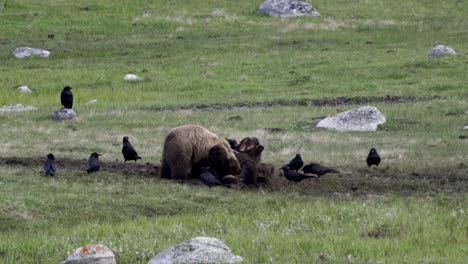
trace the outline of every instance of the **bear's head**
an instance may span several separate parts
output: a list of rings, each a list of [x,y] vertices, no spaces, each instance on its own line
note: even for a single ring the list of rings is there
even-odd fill
[[[241,169],[240,165],[237,159],[226,141],[225,144],[219,145],[214,146],[209,150],[208,159],[209,166],[214,169],[218,177],[223,177],[227,175],[231,174],[235,175],[240,173]]]

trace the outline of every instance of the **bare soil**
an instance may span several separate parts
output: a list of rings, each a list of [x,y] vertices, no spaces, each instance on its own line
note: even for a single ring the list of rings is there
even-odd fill
[[[161,112],[166,111],[175,112],[184,110],[188,110],[204,112],[209,112],[226,110],[230,110],[260,108],[268,108],[278,106],[330,106],[353,105],[358,104],[381,103],[389,104],[408,103],[434,100],[441,98],[436,96],[428,97],[402,96],[394,96],[388,95],[383,97],[342,97],[319,99],[304,98],[293,100],[284,100],[282,99],[266,102],[239,103],[231,105],[227,104],[221,104],[209,105],[201,104],[184,106],[164,107],[154,107],[144,108],[141,110]]]

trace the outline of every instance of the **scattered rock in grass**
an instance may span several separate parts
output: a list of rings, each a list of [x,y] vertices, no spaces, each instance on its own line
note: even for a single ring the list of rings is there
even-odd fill
[[[435,47],[428,53],[428,56],[432,57],[436,57],[446,55],[457,55],[457,53],[451,48],[447,46],[441,45],[439,45]]]
[[[306,16],[320,16],[320,13],[315,9],[308,3],[303,1],[285,0],[266,0],[257,8],[257,12],[262,14],[266,14],[270,16],[279,17],[285,17]]]
[[[142,78],[136,75],[132,74],[129,74],[125,75],[123,79],[126,81],[134,82],[141,81],[142,79]]]
[[[349,110],[326,118],[320,121],[316,126],[322,128],[334,129],[338,131],[377,131],[378,126],[386,122],[386,118],[376,107],[370,106],[366,106],[358,108]]]
[[[50,116],[52,119],[61,120],[67,120],[75,118],[77,116],[75,112],[71,109],[65,108],[61,108],[63,109],[60,109],[51,113]]]
[[[28,86],[22,85],[24,86],[20,86],[16,89],[20,92],[25,93],[31,93],[32,91]]]
[[[116,260],[114,254],[110,249],[105,246],[101,244],[90,244],[76,249],[67,259],[63,264],[116,264]]]
[[[85,105],[97,104],[96,103],[98,102],[97,99],[93,99],[93,100],[88,101],[90,102],[85,103]]]
[[[9,104],[11,105],[6,105],[0,108],[0,112],[16,112],[27,111],[36,110],[39,108],[32,106],[24,106],[21,104]]]
[[[50,57],[48,56],[52,53],[51,52],[46,50],[34,48],[26,47],[19,47],[14,50],[12,54],[13,54],[14,57],[19,58],[23,58],[35,55],[45,58]]]
[[[162,264],[185,263],[237,263],[242,262],[242,257],[231,254],[231,251],[224,242],[216,238],[206,237],[196,237],[167,249],[157,255],[147,263],[150,264]]]

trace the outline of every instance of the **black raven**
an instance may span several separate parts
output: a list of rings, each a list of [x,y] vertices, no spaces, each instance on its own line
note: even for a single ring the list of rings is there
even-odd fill
[[[140,155],[139,157],[133,146],[131,145],[127,136],[126,136],[124,137],[123,138],[123,146],[122,151],[124,158],[125,162],[128,160],[134,160],[136,163],[136,160],[141,159]]]
[[[72,88],[69,86],[65,86],[61,94],[61,104],[65,107],[63,108],[72,109],[73,103],[73,95],[71,91]]]
[[[291,170],[293,170],[297,171],[302,167],[304,163],[302,159],[300,154],[296,154],[296,156],[291,160],[290,161],[287,165]]]
[[[211,173],[207,168],[203,166],[195,165],[192,169],[192,174],[191,172],[192,177],[197,178],[197,177],[205,184],[210,187],[214,186],[223,185],[216,177],[216,176]]]
[[[234,139],[225,138],[229,144],[231,148],[231,149],[236,150],[237,150],[237,149],[239,146],[236,140]]]
[[[90,156],[87,162],[87,172],[89,173],[97,171],[101,170],[100,169],[100,165],[99,156],[102,156],[102,154],[99,154],[95,152],[93,152]]]
[[[50,152],[47,156],[47,159],[43,166],[44,171],[47,176],[55,176],[56,168],[56,163],[54,155],[51,153]]]
[[[307,176],[299,173],[297,171],[291,170],[289,166],[284,166],[280,169],[283,171],[283,175],[289,180],[287,181],[295,182],[299,182],[305,179],[311,178],[315,178],[311,176]]]
[[[371,148],[371,149],[368,155],[366,160],[368,168],[369,166],[370,168],[373,164],[374,165],[378,166],[381,161],[381,159],[377,152],[375,148]]]
[[[303,172],[305,173],[318,175],[316,176],[320,177],[328,173],[338,173],[340,172],[336,170],[331,168],[326,167],[316,163],[311,163],[307,165],[306,164],[303,168]]]

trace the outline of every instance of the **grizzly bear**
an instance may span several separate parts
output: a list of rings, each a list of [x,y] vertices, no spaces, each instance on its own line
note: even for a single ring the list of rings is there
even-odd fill
[[[218,136],[205,128],[197,125],[184,125],[171,130],[165,139],[162,156],[161,173],[161,178],[185,179],[190,178],[191,168],[196,164],[200,166],[204,166],[209,167],[215,171],[217,177],[222,177],[231,174],[236,174],[240,173],[240,165],[226,139]]]

